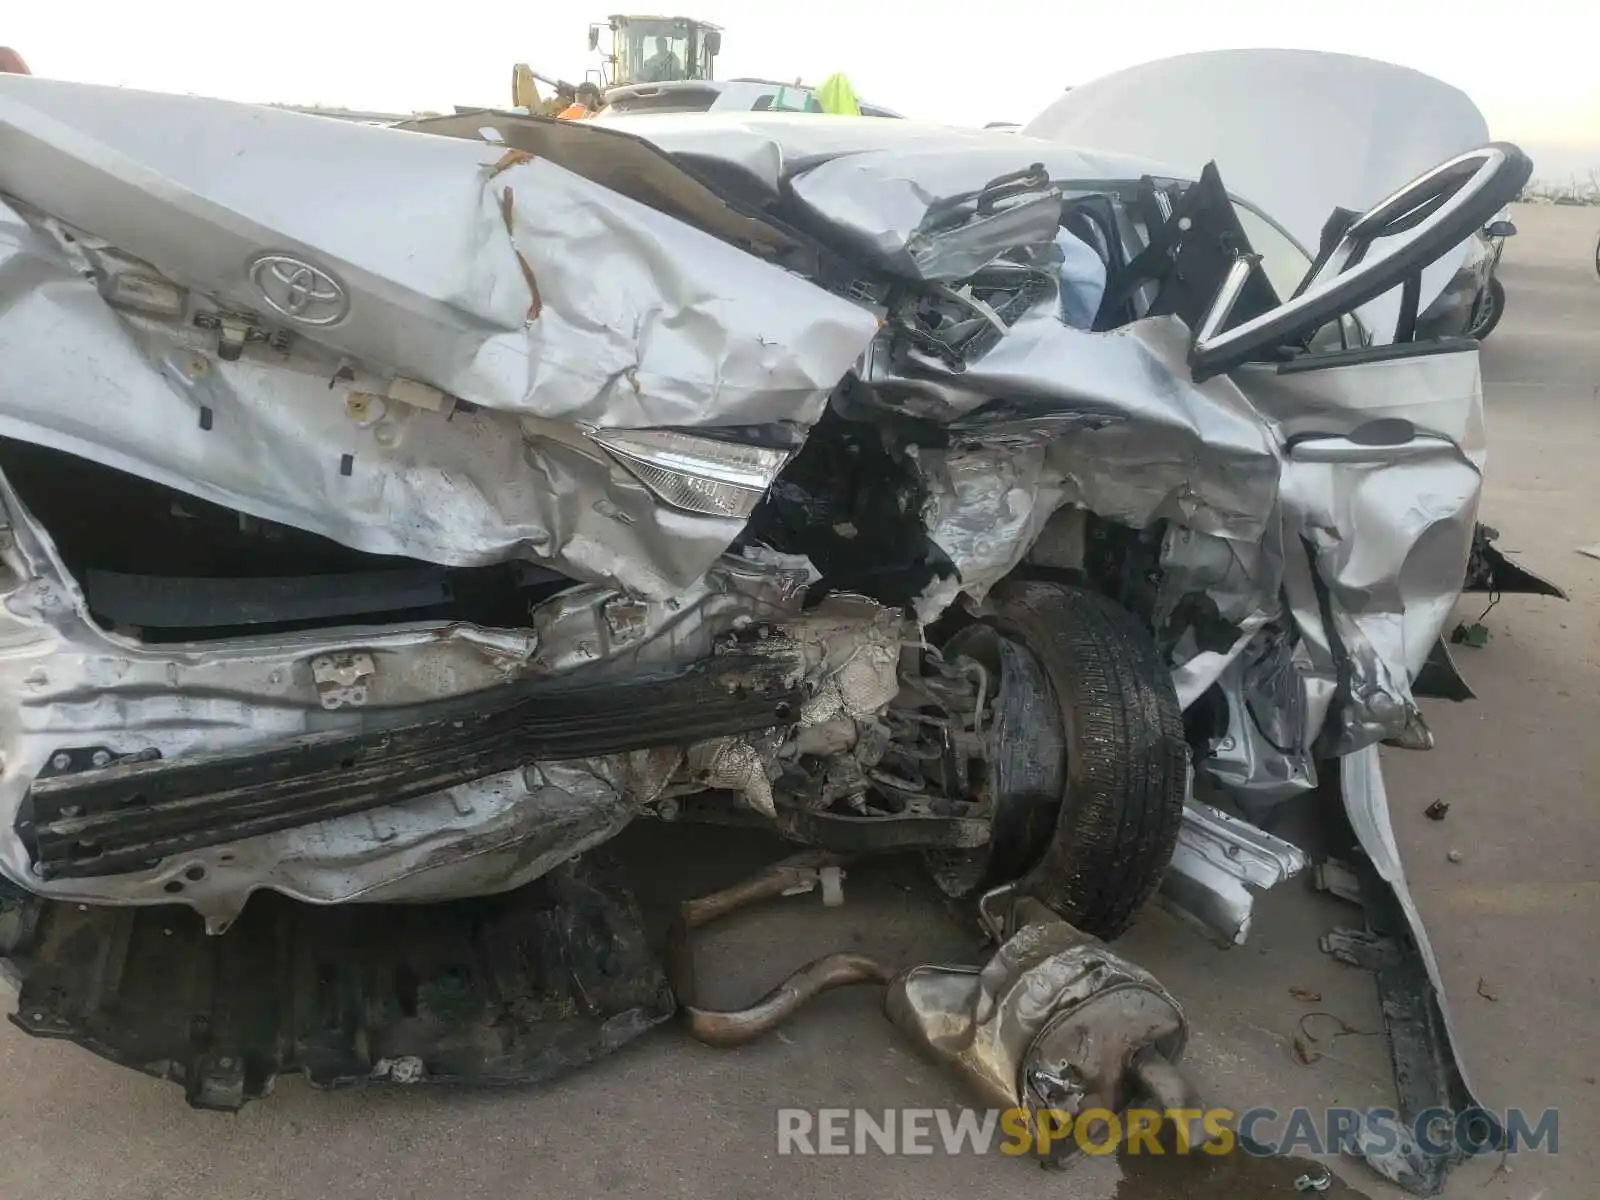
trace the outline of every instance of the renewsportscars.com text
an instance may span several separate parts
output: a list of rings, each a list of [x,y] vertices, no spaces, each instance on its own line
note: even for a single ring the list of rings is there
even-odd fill
[[[1254,1156],[1391,1153],[1412,1142],[1426,1154],[1559,1152],[1559,1111],[1511,1109],[1499,1114],[1428,1110],[1408,1125],[1393,1108],[1275,1109],[1260,1107],[1242,1111],[1220,1108],[1177,1110],[1132,1108],[1120,1114],[1094,1108],[1075,1115],[1059,1110],[934,1108],[870,1109],[777,1109],[776,1148],[779,1155],[1044,1155],[1073,1148],[1089,1154],[1228,1154],[1241,1151]]]

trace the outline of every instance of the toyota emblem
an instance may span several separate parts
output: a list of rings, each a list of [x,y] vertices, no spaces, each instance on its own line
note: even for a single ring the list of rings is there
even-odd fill
[[[348,296],[343,286],[326,271],[295,257],[281,254],[264,254],[254,259],[249,268],[249,276],[269,308],[286,318],[304,325],[323,326],[335,324],[347,315],[349,308]]]

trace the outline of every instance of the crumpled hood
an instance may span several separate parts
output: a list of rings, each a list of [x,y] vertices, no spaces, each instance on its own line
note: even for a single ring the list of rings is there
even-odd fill
[[[658,506],[647,489],[587,439],[592,431],[662,427],[703,431],[810,426],[878,330],[874,314],[753,253],[536,154],[459,136],[432,136],[202,98],[0,75],[0,400],[0,434],[81,455],[267,520],[283,522],[365,551],[460,566],[531,557],[568,575],[668,597],[697,582],[739,533],[743,520]],[[653,183],[695,203],[710,194],[662,155],[620,133],[585,137],[592,158],[618,160],[617,148],[649,154]],[[725,228],[758,230],[724,213]]]
[[[16,76],[0,76],[0,189],[154,265],[170,278],[245,310],[282,318],[269,291],[286,283],[258,263],[271,252],[313,265],[343,293],[344,314],[317,299],[285,326],[328,347],[486,407],[599,426],[724,425],[815,420],[830,389],[862,352],[876,328],[871,315],[772,265],[553,164],[487,144],[317,118],[278,109]]]
[[[1360,212],[1439,162],[1490,141],[1486,121],[1470,97],[1455,87],[1409,68],[1361,57],[1302,50],[1254,49],[1205,52],[1162,59],[1110,74],[1067,91],[1024,127],[1022,132],[1088,149],[1113,150],[1166,162],[1195,173],[1215,160],[1231,192],[1261,207],[1314,255],[1323,225],[1335,206]],[[1422,309],[1440,293],[1466,254],[1448,255],[1424,271]],[[1390,341],[1397,301],[1387,295],[1362,310],[1363,319],[1382,341]]]

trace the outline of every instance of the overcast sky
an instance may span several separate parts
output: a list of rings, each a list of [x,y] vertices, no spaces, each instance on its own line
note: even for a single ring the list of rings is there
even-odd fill
[[[1394,61],[1445,79],[1475,97],[1497,137],[1518,141],[1534,155],[1541,178],[1600,168],[1600,60],[1582,4],[1567,0],[1530,0],[1491,4],[1465,0],[1337,0],[1328,4],[1285,0],[1092,0],[1088,3],[925,0],[676,0],[672,12],[716,22],[726,30],[717,74],[817,81],[836,70],[847,72],[860,95],[913,117],[964,123],[1028,119],[1064,87],[1137,62],[1203,49],[1274,46],[1339,51]],[[511,67],[517,60],[576,82],[595,60],[587,51],[586,26],[624,4],[554,5],[545,0],[456,0],[452,3],[298,0],[237,4],[208,0],[84,0],[57,5],[0,0],[0,42],[18,49],[38,75],[249,100],[316,103],[395,111],[509,103]]]

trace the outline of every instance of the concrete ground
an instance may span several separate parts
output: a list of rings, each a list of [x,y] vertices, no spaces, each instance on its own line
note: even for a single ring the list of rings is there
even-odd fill
[[[81,1050],[0,1027],[0,1196],[50,1195],[57,1200],[240,1200],[256,1196],[368,1198],[605,1195],[743,1200],[781,1194],[980,1200],[1034,1188],[1067,1198],[1286,1197],[1306,1164],[1247,1160],[1083,1159],[1062,1175],[1003,1158],[794,1158],[776,1154],[777,1107],[941,1107],[963,1103],[956,1081],[906,1052],[865,989],[827,995],[781,1032],[735,1052],[707,1049],[664,1030],[556,1086],[486,1093],[388,1087],[321,1095],[294,1079],[235,1117],[189,1111],[178,1088],[105,1064]],[[1595,1194],[1600,946],[1600,737],[1600,562],[1574,552],[1600,535],[1600,288],[1591,260],[1600,210],[1522,207],[1503,268],[1509,312],[1483,352],[1493,447],[1483,514],[1523,562],[1565,584],[1573,602],[1509,597],[1486,618],[1493,639],[1457,657],[1482,700],[1428,708],[1439,746],[1431,754],[1388,752],[1386,762],[1397,835],[1447,979],[1449,1000],[1476,1086],[1488,1105],[1562,1109],[1560,1155],[1471,1163],[1452,1178],[1447,1196],[1513,1200]],[[1190,1062],[1209,1099],[1232,1107],[1390,1103],[1390,1072],[1371,977],[1328,960],[1315,946],[1322,929],[1357,922],[1356,909],[1315,894],[1301,880],[1259,906],[1257,931],[1248,947],[1219,951],[1160,910],[1148,911],[1120,944],[1184,1000],[1195,1026]],[[700,957],[711,1004],[746,1002],[804,959],[846,943],[903,961],[970,952],[971,933],[912,876],[887,868],[847,883],[848,916],[799,900],[739,916],[707,934]],[[711,832],[673,829],[649,847],[657,862],[708,887],[730,882],[771,851]],[[1327,1040],[1335,1022],[1312,1019],[1322,1058],[1307,1066],[1292,1052],[1297,1023],[1317,1008],[1370,1035]],[[1334,1167],[1360,1194],[1396,1195],[1358,1162]],[[1437,797],[1452,804],[1444,822],[1426,821],[1421,810]],[[1291,985],[1323,993],[1313,1006],[1290,997]],[[1482,599],[1462,604],[1463,618],[1478,618]]]

